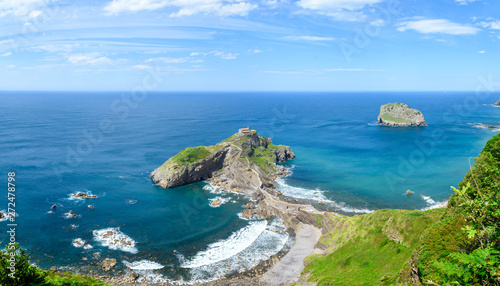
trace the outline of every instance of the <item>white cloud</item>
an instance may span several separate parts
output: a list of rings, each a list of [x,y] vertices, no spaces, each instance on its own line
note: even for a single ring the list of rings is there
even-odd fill
[[[73,64],[80,65],[96,65],[109,64],[113,62],[110,58],[104,56],[100,56],[100,54],[95,52],[94,53],[80,54],[72,55],[68,56],[68,61]]]
[[[6,68],[13,68],[17,66],[14,65],[7,65]]]
[[[320,71],[329,72],[385,72],[388,70],[378,69],[367,69],[357,68],[347,69],[341,68],[338,68],[334,69],[325,69]]]
[[[478,52],[479,54],[483,54],[487,52],[483,50]]]
[[[387,70],[379,69],[375,69],[353,68],[333,68],[331,69],[307,69],[303,71],[263,71],[264,73],[275,74],[314,74],[332,72],[387,72]]]
[[[0,56],[0,57],[4,57],[12,55],[12,53],[10,52],[6,52],[8,53],[5,53],[1,55]]]
[[[30,18],[36,18],[42,14],[42,10],[35,10],[31,12],[28,16]]]
[[[221,52],[217,50],[206,53],[196,52],[189,53],[191,54],[189,55],[193,57],[198,56],[207,56],[211,55],[216,56],[222,59],[228,59],[226,60],[232,59],[236,59],[239,54],[240,53],[231,53]],[[197,61],[192,61],[195,62]]]
[[[43,51],[52,52],[50,53],[63,52],[68,53],[72,51],[74,47],[78,47],[80,45],[78,44],[45,44],[47,45],[42,45],[34,47],[33,50],[38,51],[42,50]]]
[[[31,18],[31,14],[38,16],[37,11],[33,11],[36,9],[42,7],[52,0],[2,0],[0,3],[0,17],[2,17],[11,14],[17,16],[24,16],[29,14]],[[41,15],[41,10],[40,13]]]
[[[488,21],[484,21],[479,24],[484,28],[488,28],[498,30],[500,30],[500,20],[492,19],[494,18],[489,18]]]
[[[360,21],[365,19],[367,17],[360,10],[369,5],[376,4],[385,0],[301,0],[297,2],[297,5],[305,9],[308,9],[324,15],[330,16],[337,20],[342,21]]]
[[[373,26],[382,27],[386,25],[385,20],[381,19],[377,19],[379,20],[375,20],[369,23]]]
[[[217,51],[213,51],[212,54],[221,58],[221,59],[225,59],[227,60],[232,59],[236,59],[239,54],[237,53],[226,53]]]
[[[262,53],[264,51],[257,49],[251,49],[247,51],[247,54],[251,55],[256,54]]]
[[[454,0],[460,4],[458,5],[466,5],[472,2],[478,1],[476,0]]]
[[[434,34],[438,33],[456,35],[472,35],[478,33],[481,29],[472,26],[461,24],[455,23],[445,19],[422,19],[424,20],[419,20],[403,22],[399,24],[397,30],[402,32],[409,30],[414,30],[420,33],[427,34]]]
[[[7,39],[9,40],[4,40],[0,41],[0,46],[3,45],[10,44],[14,43],[14,40],[12,39]]]
[[[239,0],[231,0],[227,1],[219,0],[113,0],[104,7],[104,10],[109,14],[117,14],[123,12],[134,12],[146,10],[156,10],[168,7],[174,7],[180,9],[169,16],[176,16],[174,17],[202,14],[212,14],[220,16],[246,16],[251,11],[259,7],[258,5]]]
[[[311,36],[288,36],[281,38],[285,40],[300,41],[330,41],[335,40],[335,38],[329,37]]]
[[[136,65],[132,67],[135,69],[139,69],[141,70],[153,68],[151,66],[143,65]]]
[[[148,62],[155,62],[172,63],[183,63],[191,59],[190,57],[180,58],[175,58],[161,57],[159,58],[152,58],[145,61]]]

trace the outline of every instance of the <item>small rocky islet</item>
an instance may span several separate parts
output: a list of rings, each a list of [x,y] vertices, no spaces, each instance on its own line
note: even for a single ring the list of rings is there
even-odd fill
[[[397,102],[393,103],[390,103],[380,106],[380,113],[378,117],[377,122],[381,125],[393,127],[425,126],[427,126],[423,114],[418,110],[410,108],[407,104]]]

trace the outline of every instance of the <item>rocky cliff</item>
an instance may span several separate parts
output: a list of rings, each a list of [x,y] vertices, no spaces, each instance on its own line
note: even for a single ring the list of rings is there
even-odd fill
[[[378,123],[382,125],[394,127],[419,126],[427,126],[423,115],[420,111],[411,108],[407,105],[403,103],[390,103],[381,106],[380,111],[378,118]]]
[[[155,183],[164,188],[169,188],[206,180],[217,186],[230,190],[243,192],[248,191],[254,191],[262,187],[271,187],[275,177],[286,174],[286,169],[276,163],[296,158],[290,147],[281,145],[274,145],[270,138],[260,137],[255,131],[244,134],[237,133],[222,142],[212,146],[203,146],[186,148],[170,159],[151,173],[151,178]]]

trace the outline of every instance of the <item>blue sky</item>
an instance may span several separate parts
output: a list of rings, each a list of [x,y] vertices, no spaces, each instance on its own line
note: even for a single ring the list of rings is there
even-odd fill
[[[162,82],[153,89],[160,91],[408,91],[432,90],[439,91],[474,90],[480,77],[497,76],[500,71],[500,2],[496,0],[231,0],[117,0],[95,1],[45,0],[0,1],[0,90],[129,90],[144,80],[146,74],[153,72],[161,74]]]

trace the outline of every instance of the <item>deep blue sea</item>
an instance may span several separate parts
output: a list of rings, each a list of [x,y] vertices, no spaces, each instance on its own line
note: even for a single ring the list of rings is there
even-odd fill
[[[469,168],[469,158],[477,156],[484,145],[498,131],[472,128],[475,123],[500,124],[500,110],[490,104],[500,99],[499,93],[478,99],[473,93],[414,92],[361,93],[150,93],[144,99],[133,98],[128,92],[84,93],[60,92],[1,92],[0,133],[0,180],[4,180],[4,190],[0,191],[0,211],[7,211],[7,172],[16,172],[16,240],[29,251],[34,263],[46,269],[54,265],[76,269],[98,267],[92,264],[105,258],[117,258],[116,271],[129,267],[152,280],[185,281],[208,280],[250,268],[293,243],[293,238],[286,233],[269,231],[283,228],[278,220],[243,220],[238,215],[249,200],[243,196],[227,192],[215,194],[211,186],[203,182],[166,190],[156,186],[149,178],[149,173],[185,147],[216,144],[246,126],[271,139],[274,143],[291,146],[297,158],[287,164],[293,173],[275,182],[285,195],[330,210],[352,215],[384,208],[425,209],[445,203],[451,194],[450,186],[457,186]],[[380,105],[398,101],[422,111],[429,127],[392,128],[376,125]],[[7,220],[0,223],[0,242],[8,243]],[[85,192],[97,195],[97,199],[73,199],[70,194]],[[217,208],[209,207],[210,199],[222,197],[226,203]],[[79,215],[76,219],[64,215],[70,210]],[[409,196],[404,193],[409,189],[415,192]]]

